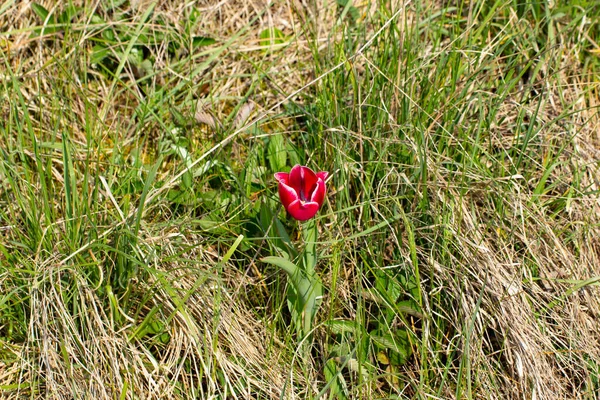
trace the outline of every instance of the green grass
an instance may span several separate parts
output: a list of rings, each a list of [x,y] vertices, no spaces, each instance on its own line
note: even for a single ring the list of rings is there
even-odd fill
[[[599,291],[598,112],[600,9],[596,2],[480,1],[445,4],[431,1],[406,3],[314,2],[304,9],[283,1],[252,8],[228,2],[202,7],[105,2],[95,8],[81,6],[0,4],[0,323],[0,398],[367,398],[595,398],[600,391]],[[315,221],[319,228],[317,269],[325,293],[310,336],[305,339],[294,327],[288,302],[286,277],[278,267],[259,261],[268,256],[300,257],[301,226],[286,215],[278,200],[274,174],[298,163],[329,173],[328,196]]]

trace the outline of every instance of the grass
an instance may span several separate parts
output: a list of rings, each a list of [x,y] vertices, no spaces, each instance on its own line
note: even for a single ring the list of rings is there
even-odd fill
[[[598,199],[600,7],[593,1],[528,2],[480,0],[450,4],[435,2],[287,2],[210,2],[193,5],[168,2],[37,3],[8,1],[0,6],[0,387],[1,398],[365,398],[595,398],[600,394],[599,203]],[[287,277],[274,266],[260,262],[263,257],[293,252],[302,228],[280,207],[273,175],[298,163],[329,172],[327,199],[316,219],[319,230],[319,272],[325,295],[308,344],[292,327],[286,295]]]

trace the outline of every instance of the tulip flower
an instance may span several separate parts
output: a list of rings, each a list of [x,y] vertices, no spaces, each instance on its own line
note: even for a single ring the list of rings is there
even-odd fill
[[[325,180],[328,176],[328,172],[320,172],[316,173],[306,166],[295,165],[289,173],[279,172],[275,174],[275,179],[279,182],[278,188],[280,199],[283,205],[292,217],[300,221],[305,221],[310,219],[315,216],[324,201],[326,189],[325,186]]]

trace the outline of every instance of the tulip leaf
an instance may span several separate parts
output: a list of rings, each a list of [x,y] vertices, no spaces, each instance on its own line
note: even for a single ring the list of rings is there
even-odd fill
[[[274,236],[271,242],[271,244],[278,248],[282,253],[289,254],[289,258],[293,259],[297,257],[298,253],[294,246],[290,237],[281,221],[273,213],[271,207],[265,202],[263,202],[260,207],[259,216],[259,222],[264,234],[270,232],[270,236]],[[274,232],[277,235],[273,235]]]
[[[286,272],[290,280],[293,290],[288,299],[292,303],[290,308],[294,315],[294,322],[304,335],[308,335],[312,328],[312,321],[319,307],[322,296],[322,284],[318,276],[315,273],[308,275],[302,269],[292,262],[282,257],[271,256],[260,259],[262,261],[277,266]]]
[[[299,293],[306,292],[308,281],[304,275],[303,271],[294,263],[284,258],[275,256],[269,256],[261,259],[261,261],[274,265],[282,269],[287,274],[290,279],[292,284]]]
[[[300,293],[304,293],[303,297],[305,302],[303,309],[304,323],[304,334],[308,335],[312,329],[312,323],[320,305],[323,295],[322,283],[317,275],[315,274],[309,277],[310,286],[307,291]]]
[[[292,257],[297,257],[298,253],[293,244],[289,235],[286,230],[284,226],[277,216],[275,216],[275,228],[277,233],[281,239],[281,240],[287,247],[288,251]]]

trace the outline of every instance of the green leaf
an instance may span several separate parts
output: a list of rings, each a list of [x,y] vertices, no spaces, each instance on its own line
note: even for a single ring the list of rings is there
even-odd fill
[[[63,178],[65,194],[65,214],[67,218],[66,221],[68,227],[73,228],[75,225],[73,219],[76,208],[76,203],[78,191],[76,185],[76,179],[70,145],[67,135],[63,132],[62,136],[63,152]]]
[[[133,47],[129,53],[127,55],[127,61],[132,64],[136,66],[139,66],[143,60],[143,50],[139,47]],[[122,59],[123,55],[118,58]]]
[[[66,24],[71,22],[71,21],[81,9],[81,7],[77,7],[73,5],[69,6],[62,12],[58,18],[58,22],[62,24]]]
[[[104,6],[108,12],[114,10],[122,5],[127,1],[125,0],[109,0],[104,2]]]
[[[405,363],[412,353],[412,349],[408,337],[406,330],[400,329],[393,334],[395,335],[390,334],[378,335],[371,332],[369,335],[372,342],[381,348],[394,352],[395,354],[391,357],[394,364],[399,365]]]
[[[101,34],[102,38],[110,42],[115,42],[115,34],[113,30],[111,29],[104,29]]]
[[[47,18],[50,12],[41,5],[37,3],[33,3],[32,2],[31,7],[34,12],[42,21],[46,21]],[[53,19],[51,19],[47,22],[52,23],[53,23]]]
[[[269,256],[261,259],[261,261],[270,264],[274,265],[280,268],[285,272],[292,278],[303,274],[299,267],[292,262],[284,258],[275,256]]]
[[[395,309],[399,312],[407,314],[414,316],[418,318],[423,318],[423,314],[420,310],[419,306],[414,300],[410,299],[409,300],[401,301],[396,302]]]
[[[369,235],[374,232],[375,232],[385,227],[389,227],[391,223],[395,222],[401,218],[402,216],[397,214],[388,219],[383,221],[376,225],[364,230],[365,231],[358,232],[348,237],[347,240],[352,240],[360,237]]]
[[[140,35],[138,37],[136,41],[136,45],[144,45],[148,46],[148,45],[152,44],[152,41],[146,32],[146,29],[144,29]]]
[[[297,257],[298,253],[291,240],[284,226],[277,216],[275,216],[275,228],[277,233],[281,239],[281,240],[287,247],[288,252],[290,253],[292,257]]]
[[[268,158],[270,166],[272,171],[281,171],[285,168],[287,160],[287,153],[284,138],[282,134],[278,134],[270,136],[269,140],[268,149]]]
[[[149,334],[163,333],[165,327],[164,323],[159,320],[155,315],[160,311],[157,307],[153,307],[143,320],[129,336],[129,341],[138,340]]]
[[[208,216],[208,217],[198,220],[193,221],[198,224],[201,228],[212,233],[217,234],[223,234],[227,233],[227,229],[222,226],[224,226],[223,221],[217,221]]]
[[[304,255],[304,271],[309,275],[313,275],[317,263],[316,244],[318,232],[317,226],[313,218],[303,224],[302,231],[302,235],[304,243],[305,248]]]
[[[191,189],[193,184],[193,177],[191,172],[189,170],[182,175],[182,181],[183,187],[187,189]]]
[[[312,328],[312,321],[319,307],[322,295],[322,284],[319,278],[316,274],[306,275],[304,271],[296,265],[290,261],[281,257],[271,256],[261,259],[261,261],[277,266],[285,271],[294,287],[296,298],[294,298],[295,304],[293,304],[293,309],[301,309],[303,315],[302,330],[305,335],[309,333]]]
[[[285,36],[283,32],[277,28],[271,27],[262,31],[259,35],[259,44],[262,46],[268,46],[279,45],[285,43]]]
[[[323,294],[322,284],[320,280],[316,274],[309,277],[310,285],[307,292],[302,292],[305,302],[303,309],[304,317],[304,334],[307,335],[311,331],[312,327],[313,320],[317,312],[321,302]]]
[[[194,36],[192,39],[192,46],[195,47],[199,47],[208,46],[213,44],[216,43],[216,40],[212,38],[208,37],[198,36]]]
[[[96,14],[93,14],[90,18],[90,24],[93,25],[102,25],[106,23],[103,18]]]
[[[146,199],[149,191],[153,184],[155,180],[158,169],[162,163],[162,157],[159,157],[156,161],[154,165],[150,170],[146,179],[143,190],[140,197],[137,210],[134,217],[134,229],[132,234],[136,237],[138,233],[140,228],[141,221],[143,213],[146,207]]]
[[[158,336],[157,338],[160,343],[165,345],[169,343],[171,338],[170,334],[167,332],[165,332]]]
[[[324,369],[324,373],[325,379],[329,388],[331,395],[339,399],[347,399],[347,386],[344,378],[340,371],[338,371],[338,367],[336,361],[333,359],[329,359],[326,363]]]
[[[108,57],[110,53],[109,49],[105,46],[100,44],[96,44],[98,45],[93,46],[90,61],[91,64],[98,64],[102,63],[104,59]]]
[[[326,326],[335,334],[345,334],[343,333],[355,334],[363,329],[356,321],[348,320],[331,320],[326,322]]]
[[[144,76],[147,76],[152,74],[153,72],[153,66],[152,62],[148,59],[145,59],[141,62],[140,67],[144,72]]]
[[[260,205],[259,214],[259,220],[263,233],[271,232],[269,236],[274,236],[271,242],[271,244],[277,247],[282,252],[289,255],[293,258],[297,257],[297,252],[293,245],[289,236],[283,225],[276,216],[273,215],[272,209],[268,202],[263,201]]]
[[[193,27],[200,19],[202,15],[202,13],[198,8],[194,7],[193,7],[187,20],[188,23]]]
[[[191,190],[172,189],[167,192],[166,197],[168,201],[174,204],[185,206],[193,206],[198,204],[202,202],[201,198],[195,196]]]
[[[188,126],[191,120],[185,117],[180,111],[173,107],[170,107],[169,110],[172,118],[174,122],[177,127],[183,127]]]
[[[355,22],[360,18],[360,13],[358,9],[353,4],[352,0],[336,0],[337,5],[344,8],[343,9],[340,18],[343,18],[342,19],[347,15],[349,15],[352,21]]]

